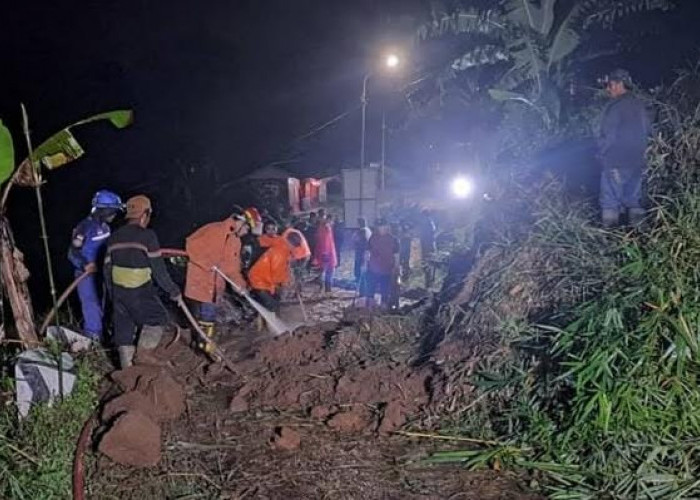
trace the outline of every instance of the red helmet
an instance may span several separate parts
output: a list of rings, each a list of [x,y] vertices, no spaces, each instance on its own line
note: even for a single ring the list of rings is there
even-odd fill
[[[251,228],[255,228],[262,223],[262,218],[258,210],[254,207],[249,207],[244,210],[243,214],[247,222]]]

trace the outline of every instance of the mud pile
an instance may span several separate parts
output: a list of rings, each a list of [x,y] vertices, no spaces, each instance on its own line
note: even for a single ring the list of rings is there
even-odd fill
[[[161,424],[177,419],[185,410],[185,395],[183,387],[174,377],[172,371],[166,368],[163,361],[164,366],[136,365],[112,373],[110,377],[118,394],[106,402],[101,411],[100,416],[102,427],[98,433],[98,449],[117,463],[137,467],[155,466],[161,459]],[[171,341],[158,350],[158,358],[163,360],[176,358],[178,353],[185,354],[178,343]]]
[[[341,432],[377,431],[381,433],[389,433],[401,427],[409,417],[431,401],[440,378],[432,367],[411,368],[406,359],[392,360],[376,355],[371,331],[365,333],[355,325],[343,328],[339,323],[327,323],[314,327],[302,327],[291,334],[264,342],[258,348],[252,358],[236,365],[241,372],[242,379],[231,400],[230,409],[233,413],[257,409],[279,409],[304,411],[314,418],[324,421],[330,427]]]

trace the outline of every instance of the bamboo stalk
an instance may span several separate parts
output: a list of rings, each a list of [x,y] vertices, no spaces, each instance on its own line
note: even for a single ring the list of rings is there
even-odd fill
[[[497,441],[475,439],[458,436],[449,436],[437,434],[403,431],[397,431],[393,434],[404,435],[402,436],[424,438],[436,440],[467,442],[477,444],[489,446],[501,446],[505,444]]]
[[[51,296],[54,310],[58,309],[58,305],[57,294],[48,241],[48,237],[43,205],[43,199],[41,193],[41,177],[39,169],[33,157],[33,150],[29,131],[28,116],[24,104],[21,105],[23,120],[23,130],[27,144],[28,156],[32,164],[33,173],[36,177],[35,190],[37,201],[39,218],[41,230],[41,237],[43,241],[43,246],[45,254]]]

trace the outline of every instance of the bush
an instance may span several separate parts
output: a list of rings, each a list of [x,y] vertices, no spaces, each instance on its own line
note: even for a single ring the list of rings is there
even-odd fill
[[[672,126],[660,131],[652,144],[649,181],[652,207],[644,232],[606,232],[586,223],[588,216],[575,207],[550,202],[539,214],[530,236],[502,252],[497,264],[477,266],[474,270],[494,284],[486,298],[467,292],[474,316],[486,306],[504,313],[488,326],[492,347],[465,381],[472,387],[469,410],[445,416],[443,431],[460,432],[492,443],[487,449],[435,453],[432,462],[457,461],[473,466],[510,464],[542,473],[544,489],[554,498],[675,498],[700,496],[700,335],[700,168],[700,129],[695,105]],[[531,290],[527,298],[520,298],[507,291],[513,288]],[[483,289],[484,280],[473,274],[469,280]],[[586,280],[590,282],[587,293],[578,293]],[[559,297],[569,289],[577,292],[559,301]],[[555,264],[548,269],[542,265],[548,260]],[[475,328],[467,322],[461,328]],[[452,326],[455,336],[460,328]]]

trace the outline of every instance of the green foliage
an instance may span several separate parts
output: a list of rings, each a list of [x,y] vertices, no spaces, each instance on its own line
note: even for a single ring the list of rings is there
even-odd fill
[[[9,131],[0,120],[0,184],[4,183],[12,174],[14,167],[14,147],[12,137]]]
[[[35,164],[41,162],[48,168],[57,168],[81,157],[84,153],[83,149],[72,134],[70,129],[79,126],[103,120],[109,121],[113,126],[119,129],[127,128],[133,121],[133,112],[130,110],[116,110],[95,115],[77,122],[61,130],[47,139],[34,149],[33,158]]]
[[[49,499],[62,499],[71,497],[71,477],[72,463],[76,442],[82,426],[97,405],[97,389],[99,378],[96,372],[86,361],[77,363],[77,382],[72,394],[68,397],[52,406],[43,405],[33,408],[28,418],[19,422],[12,407],[8,405],[0,411],[0,497],[20,500]]]
[[[671,0],[574,0],[566,2],[561,0],[500,0],[484,12],[467,1],[447,6],[433,5],[431,20],[417,28],[418,41],[451,37],[466,42],[452,45],[458,50],[450,64],[450,71],[441,72],[441,78],[457,76],[467,71],[474,71],[478,78],[484,78],[479,70],[490,66],[500,68],[490,74],[490,82],[481,84],[499,91],[517,91],[525,96],[523,103],[535,103],[548,127],[555,127],[561,119],[560,111],[564,88],[572,76],[572,69],[578,65],[577,55],[593,41],[600,50],[599,43],[591,30],[596,27],[611,28],[618,21],[632,15],[655,10],[669,10],[672,6]]]
[[[700,393],[697,389],[700,375],[700,235],[700,181],[698,173],[696,102],[685,109],[669,105],[679,114],[681,126],[664,128],[655,139],[651,150],[650,182],[653,207],[644,232],[605,232],[582,221],[575,212],[555,203],[542,206],[532,234],[517,252],[564,256],[566,264],[549,270],[565,285],[592,278],[603,282],[591,286],[595,294],[562,306],[545,297],[550,306],[528,321],[513,321],[507,316],[498,330],[499,347],[495,355],[485,357],[469,382],[476,388],[474,410],[460,420],[447,422],[450,432],[460,431],[472,437],[498,441],[498,446],[482,450],[451,451],[437,454],[431,460],[461,462],[471,467],[511,465],[541,472],[551,498],[694,498],[700,496]],[[544,302],[539,295],[532,302]]]
[[[75,123],[67,128],[70,128],[98,121],[107,120],[116,128],[121,129],[128,127],[133,123],[133,110],[116,110],[98,114],[82,120]]]

